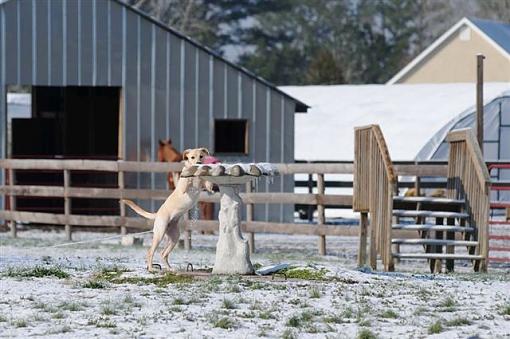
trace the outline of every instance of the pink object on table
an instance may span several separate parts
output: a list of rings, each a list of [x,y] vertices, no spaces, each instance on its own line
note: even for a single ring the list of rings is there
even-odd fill
[[[214,164],[221,163],[221,161],[215,157],[213,156],[205,156],[202,162],[204,164]]]

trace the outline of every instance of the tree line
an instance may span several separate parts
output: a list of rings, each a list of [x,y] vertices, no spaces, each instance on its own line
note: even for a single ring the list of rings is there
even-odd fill
[[[465,16],[491,19],[510,23],[510,0],[124,0],[124,1],[194,39],[262,77],[278,85],[339,84],[384,83],[453,24]]]

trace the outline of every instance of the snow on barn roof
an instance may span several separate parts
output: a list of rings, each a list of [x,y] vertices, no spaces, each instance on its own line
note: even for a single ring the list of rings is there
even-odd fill
[[[428,140],[447,123],[466,110],[475,105],[475,85],[467,83],[453,84],[408,84],[386,85],[343,85],[321,86],[291,86],[279,87],[284,91],[310,105],[309,113],[305,115],[296,115],[295,126],[295,160],[353,160],[354,144],[354,127],[372,124],[380,124],[393,160],[412,160]],[[488,102],[506,90],[510,89],[510,83],[487,83],[484,87],[484,102]]]

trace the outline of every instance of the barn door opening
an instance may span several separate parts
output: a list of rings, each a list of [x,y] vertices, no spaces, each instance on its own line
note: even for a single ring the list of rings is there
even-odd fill
[[[119,112],[120,87],[63,87],[33,86],[30,92],[30,116],[17,117],[10,114],[8,105],[8,118],[11,124],[10,143],[10,157],[16,158],[118,160]],[[71,185],[75,187],[117,187],[117,175],[113,173],[82,171],[71,171]],[[118,214],[118,201],[110,199],[72,199],[72,214]],[[16,171],[16,185],[63,185],[63,174],[59,171],[30,171]],[[63,213],[63,198],[20,198],[16,202],[17,210]]]

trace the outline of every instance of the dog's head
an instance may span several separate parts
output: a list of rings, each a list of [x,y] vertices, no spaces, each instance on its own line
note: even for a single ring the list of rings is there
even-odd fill
[[[185,164],[186,167],[195,165],[202,164],[204,157],[209,155],[209,151],[205,148],[199,148],[195,149],[188,149],[183,152],[183,157]]]

